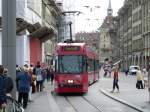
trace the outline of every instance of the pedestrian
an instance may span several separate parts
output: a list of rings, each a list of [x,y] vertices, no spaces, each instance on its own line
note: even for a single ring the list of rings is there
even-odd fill
[[[144,84],[144,88],[148,87],[148,73],[145,67],[143,70],[143,74],[142,72],[143,76]]]
[[[3,73],[5,84],[5,92],[6,94],[10,94],[13,89],[13,82],[12,78],[8,75],[8,69],[6,68],[4,68],[4,73]]]
[[[0,66],[0,110],[2,110],[6,108],[7,104],[7,100],[5,90],[5,83],[3,75],[4,69],[4,68],[1,64]]]
[[[20,65],[16,65],[16,73],[21,71],[20,67],[18,66]]]
[[[46,79],[47,77],[47,82],[49,82],[51,77],[50,70],[50,68],[48,66],[46,70],[47,72],[47,74]]]
[[[54,72],[51,66],[50,72],[51,84],[52,86],[53,84],[54,76]]]
[[[44,83],[47,76],[47,73],[46,68],[43,67],[41,71],[42,77],[42,90],[45,88]]]
[[[4,68],[4,74],[3,72],[4,79],[5,83],[4,81],[5,85],[4,83],[5,88],[5,92],[6,96],[11,96],[11,93],[13,89],[13,81],[11,77],[10,77],[8,73],[8,69],[6,68]],[[12,102],[9,100],[7,100],[7,103],[6,112],[10,112],[12,109]]]
[[[108,65],[104,65],[103,70],[104,68],[104,77],[108,76],[107,75],[108,69]]]
[[[35,68],[33,70],[33,74],[37,75],[36,76],[36,87],[38,92],[43,90],[43,82],[42,69],[40,63],[41,62],[37,62],[37,64]]]
[[[143,78],[140,68],[136,73],[137,79],[136,88],[140,89],[144,89],[143,84]]]
[[[31,78],[31,83],[30,88],[28,101],[31,102],[33,102],[32,97],[32,86],[33,82],[32,78],[33,72],[32,68],[29,68],[28,72]]]
[[[113,80],[113,90],[111,92],[113,93],[116,87],[118,91],[116,92],[119,92],[119,87],[118,83],[119,79],[119,72],[118,74],[119,70],[118,72],[118,66],[116,66],[114,71]]]
[[[128,76],[128,74],[129,70],[127,68],[125,71],[125,75]]]
[[[23,108],[25,109],[27,107],[28,99],[30,88],[31,82],[31,78],[29,74],[28,73],[28,69],[25,67],[23,67],[22,70],[17,76],[16,80],[18,84],[18,90],[19,94],[18,98],[18,102],[22,104],[22,99],[23,101]]]
[[[17,77],[19,73],[20,75],[21,69],[22,68],[18,65],[16,65],[16,77]],[[16,95],[16,100],[18,100],[18,83],[16,79],[16,90],[17,88]]]
[[[35,93],[36,91],[36,75],[33,73],[34,69],[33,64],[30,64],[29,73],[31,76],[31,81],[32,89],[32,93]]]
[[[12,95],[10,94],[13,88],[13,80],[9,77],[7,73],[8,71],[8,69],[3,67],[4,66],[0,65],[0,110],[3,111],[3,109],[6,109],[6,111],[10,111],[11,109],[11,105],[8,105],[12,102],[7,102],[7,98],[8,94],[10,96]]]

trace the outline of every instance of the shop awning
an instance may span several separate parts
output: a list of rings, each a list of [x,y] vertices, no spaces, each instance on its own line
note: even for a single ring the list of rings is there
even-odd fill
[[[31,33],[35,31],[41,27],[40,23],[38,22],[34,24],[32,24],[21,18],[16,18],[16,34],[18,34],[26,29],[30,32],[28,33]],[[0,28],[2,28],[2,17],[0,17]]]
[[[45,26],[43,27],[41,27],[29,35],[29,36],[34,38],[34,37],[38,38],[43,41],[45,41],[53,37],[54,36],[54,32],[53,29],[49,28]]]
[[[27,28],[27,30],[30,32],[28,33],[32,33],[39,29],[41,26],[39,22],[38,22],[34,24],[30,24]]]
[[[30,34],[29,36],[31,37],[35,37],[41,40],[41,41],[45,41],[49,39],[50,39],[56,35],[56,31],[53,30],[55,29],[49,28],[46,26],[44,26],[42,27],[39,22],[38,22],[34,24],[32,24],[21,18],[16,18],[16,34],[22,34],[20,33],[27,29],[28,30]],[[0,17],[0,28],[2,28],[2,17]]]
[[[26,29],[28,29],[26,28],[31,26],[32,25],[28,23],[28,22],[21,18],[16,18],[16,33],[18,34]]]

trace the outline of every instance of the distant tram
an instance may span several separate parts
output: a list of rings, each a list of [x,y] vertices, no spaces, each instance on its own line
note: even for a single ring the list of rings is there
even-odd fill
[[[84,93],[88,92],[88,86],[93,83],[99,80],[99,64],[98,55],[93,51],[84,43],[58,43],[57,48],[55,54],[55,78],[54,89],[56,93]]]

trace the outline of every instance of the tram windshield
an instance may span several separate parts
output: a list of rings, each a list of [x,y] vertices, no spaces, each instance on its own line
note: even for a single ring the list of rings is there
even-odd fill
[[[79,56],[79,55],[74,56],[70,55],[68,56],[64,55],[66,56],[59,56],[58,59],[58,63],[59,73],[72,73],[70,74],[77,73],[82,73],[82,62],[83,56]]]

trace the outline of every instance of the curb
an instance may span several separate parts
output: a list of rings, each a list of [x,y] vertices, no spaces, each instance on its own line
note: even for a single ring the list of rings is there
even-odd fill
[[[51,112],[61,112],[60,109],[57,104],[53,96],[54,94],[53,87],[51,86],[48,87],[49,90],[47,92],[47,96],[50,108],[51,108]]]
[[[140,112],[150,112],[147,110],[141,109],[141,108],[128,102],[116,97],[113,95],[109,94],[106,90],[102,89],[100,89],[100,92],[104,94],[106,96],[110,97],[110,98],[119,102],[132,108]]]
[[[51,112],[61,112],[59,107],[57,105],[50,91],[50,93],[47,92],[47,94],[49,105],[51,109]]]

